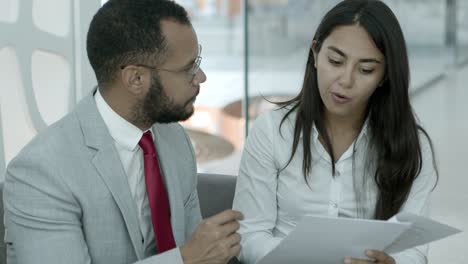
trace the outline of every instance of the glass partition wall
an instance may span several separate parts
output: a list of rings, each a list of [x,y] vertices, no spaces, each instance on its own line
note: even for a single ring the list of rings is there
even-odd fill
[[[187,129],[195,148],[199,171],[232,174],[237,174],[244,140],[249,127],[260,113],[275,106],[264,99],[272,101],[283,101],[299,93],[303,79],[306,59],[313,35],[321,18],[339,0],[175,0],[188,10],[200,42],[203,46],[203,61],[201,66],[207,75],[207,81],[203,84],[195,105],[195,114],[188,120],[182,123]],[[410,58],[411,80],[411,94],[418,93],[444,77],[447,69],[459,67],[468,62],[468,2],[459,0],[384,0],[392,9],[398,17],[406,38]]]
[[[459,67],[468,64],[468,1],[457,0],[455,5],[456,13],[456,49],[458,51],[454,54],[456,59],[456,63],[457,63]]]

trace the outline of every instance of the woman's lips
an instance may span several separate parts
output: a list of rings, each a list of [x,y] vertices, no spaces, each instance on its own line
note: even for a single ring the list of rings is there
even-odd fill
[[[332,97],[335,102],[339,104],[343,104],[347,103],[351,101],[351,98],[345,96],[337,93],[332,93]]]

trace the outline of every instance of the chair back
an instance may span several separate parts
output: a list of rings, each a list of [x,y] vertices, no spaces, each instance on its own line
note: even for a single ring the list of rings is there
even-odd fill
[[[202,217],[206,218],[221,212],[227,209],[231,209],[232,207],[237,177],[232,175],[215,174],[199,173],[198,176],[198,186],[197,186],[201,210]]]

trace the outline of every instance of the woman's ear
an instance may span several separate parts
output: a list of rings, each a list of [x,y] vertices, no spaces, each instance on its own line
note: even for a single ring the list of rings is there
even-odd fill
[[[314,57],[314,67],[317,68],[317,57],[318,55],[316,51],[317,49],[317,41],[315,40],[314,39],[310,47],[310,52],[312,52]]]
[[[146,85],[144,84],[148,83],[148,75],[147,77],[148,70],[141,67],[136,66],[132,65],[129,65],[122,69],[120,77],[123,85],[130,93],[137,95],[144,93]]]

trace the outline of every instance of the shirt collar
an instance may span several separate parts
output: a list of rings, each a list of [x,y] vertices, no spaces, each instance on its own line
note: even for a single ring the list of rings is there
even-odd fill
[[[367,140],[368,138],[369,129],[368,122],[369,124],[369,120],[367,117],[363,125],[359,135],[356,141],[356,142],[360,142],[362,140]]]
[[[98,110],[102,117],[111,135],[116,142],[120,145],[126,149],[134,152],[144,132],[126,120],[118,114],[109,106],[100,93],[98,88],[94,96]]]

